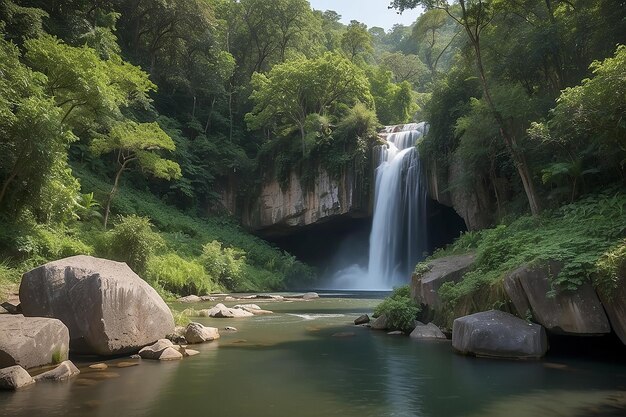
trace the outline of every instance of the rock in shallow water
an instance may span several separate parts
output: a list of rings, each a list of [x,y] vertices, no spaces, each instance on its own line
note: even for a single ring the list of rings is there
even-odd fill
[[[214,340],[220,337],[218,329],[213,327],[206,327],[199,323],[195,322],[192,322],[187,325],[185,336],[186,340],[191,344],[201,343]]]
[[[545,330],[541,325],[529,323],[510,314],[495,310],[489,310],[455,319],[453,323],[452,346],[458,351],[465,354],[472,354],[478,356],[484,356],[506,358],[539,358],[545,355],[548,348],[548,344]]]
[[[158,359],[162,361],[178,360],[183,358],[183,356],[179,351],[172,347],[167,347],[161,354]]]
[[[21,315],[5,315],[0,315],[0,368],[16,365],[20,365],[26,369],[34,367],[56,363],[67,359],[70,340],[68,329],[61,321],[55,319],[38,317],[25,317]]]
[[[205,316],[209,317],[218,318],[235,318],[250,317],[255,315],[243,309],[237,308],[229,308],[221,303],[210,309],[206,310],[201,310],[199,313],[201,317]]]
[[[79,374],[80,372],[72,362],[68,360],[66,360],[52,370],[45,372],[34,377],[35,381],[52,381],[54,382],[67,380]]]
[[[366,314],[362,315],[353,321],[356,326],[357,325],[365,324],[370,322],[370,317]]]
[[[377,330],[387,330],[388,328],[388,321],[385,315],[383,314],[370,323],[372,329]]]
[[[139,356],[143,359],[151,359],[155,360],[159,359],[162,353],[168,348],[173,346],[172,342],[167,339],[161,339],[152,345],[142,348],[139,352]]]
[[[414,339],[447,339],[445,335],[434,323],[429,323],[425,325],[420,322],[410,334],[410,337]]]
[[[0,369],[0,389],[5,390],[14,390],[33,384],[35,381],[29,374],[25,369],[18,365]]]
[[[24,274],[20,287],[20,297],[25,316],[55,317],[62,321],[69,328],[71,349],[76,353],[107,355],[130,353],[171,333],[174,328],[174,320],[171,311],[156,291],[130,269],[127,264],[81,255],[67,258],[46,264]]]

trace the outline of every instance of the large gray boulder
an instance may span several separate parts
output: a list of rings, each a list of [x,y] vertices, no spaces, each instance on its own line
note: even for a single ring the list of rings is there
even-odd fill
[[[525,265],[512,272],[505,278],[504,286],[520,317],[531,315],[533,319],[545,327],[547,331],[557,334],[574,335],[596,335],[609,333],[611,330],[608,319],[597,295],[590,283],[584,283],[575,291],[568,291],[557,288],[554,296],[546,295],[552,290],[551,279],[559,274],[563,265],[554,261],[544,264],[535,266]]]
[[[20,287],[20,298],[25,316],[53,317],[62,321],[69,329],[72,352],[87,354],[110,355],[131,353],[173,332],[174,321],[171,311],[155,290],[123,263],[81,255],[67,258],[46,264],[24,274]]]
[[[413,274],[411,282],[411,295],[416,302],[427,305],[433,309],[441,308],[441,301],[438,294],[439,288],[446,282],[458,282],[469,269],[475,260],[475,254],[465,254],[445,257],[434,260],[428,263],[428,271],[426,272]]]
[[[544,329],[541,325],[529,323],[511,314],[495,310],[491,310],[458,318],[453,321],[452,345],[456,350],[464,354],[472,354],[478,356],[482,356],[506,358],[539,358],[545,355],[548,348],[547,336]]]
[[[0,390],[14,390],[33,384],[35,381],[29,374],[25,369],[18,365],[0,369]]]
[[[19,365],[27,369],[39,366],[57,363],[67,359],[70,342],[70,337],[67,327],[60,321],[56,319],[36,317],[25,317],[21,315],[5,315],[0,315],[0,368]]]
[[[160,339],[152,345],[143,348],[138,352],[139,356],[143,359],[149,359],[158,360],[162,354],[166,349],[174,346],[170,340],[166,339]]]
[[[224,304],[218,303],[214,308],[204,310],[200,310],[199,315],[202,317],[225,318],[235,318],[250,317],[255,315],[243,309],[237,308],[227,308]]]

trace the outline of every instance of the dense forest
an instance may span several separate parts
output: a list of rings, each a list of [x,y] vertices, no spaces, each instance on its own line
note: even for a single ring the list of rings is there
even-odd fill
[[[396,25],[390,31],[356,22],[343,25],[337,12],[312,10],[307,0],[62,0],[56,1],[0,0],[0,291],[14,285],[23,271],[48,260],[83,252],[126,262],[164,294],[205,293],[221,289],[246,290],[272,289],[314,278],[314,271],[291,256],[244,232],[220,207],[221,192],[234,183],[239,197],[254,195],[263,179],[271,176],[285,182],[293,169],[306,179],[319,164],[336,176],[349,167],[365,173],[380,126],[426,119],[431,130],[418,149],[432,171],[446,173],[454,164],[463,166],[463,180],[447,187],[484,187],[495,202],[492,223],[508,224],[521,215],[524,231],[570,214],[575,220],[551,231],[550,248],[559,247],[588,270],[608,250],[624,258],[625,196],[620,192],[626,179],[626,4],[623,0],[506,0],[453,2],[397,0],[389,4],[400,11],[422,5],[426,10],[411,27]],[[498,245],[511,230],[500,226],[479,236],[469,233],[456,246],[488,245],[470,287],[478,286],[488,270],[498,270],[510,260]],[[581,260],[587,228],[576,229],[582,219],[603,219],[607,224],[590,257]],[[462,288],[447,289],[453,298]]]

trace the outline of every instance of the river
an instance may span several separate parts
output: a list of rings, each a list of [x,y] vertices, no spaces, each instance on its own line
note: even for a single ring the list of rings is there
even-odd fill
[[[289,302],[254,302],[277,314],[240,319],[193,319],[220,329],[221,339],[194,347],[201,355],[174,362],[143,361],[136,367],[117,368],[116,364],[130,359],[122,358],[106,361],[110,368],[95,372],[87,367],[98,358],[72,358],[81,371],[79,376],[66,383],[40,383],[16,392],[0,392],[0,415],[13,417],[86,416],[120,417],[143,416],[215,415],[222,417],[304,417],[331,416],[360,417],[413,416],[417,417],[490,416],[626,416],[626,364],[603,360],[586,360],[555,356],[532,362],[472,358],[454,354],[449,341],[437,342],[416,341],[404,336],[395,336],[352,325],[352,321],[362,313],[370,313],[383,293],[350,292],[346,293],[326,293],[318,300]],[[192,306],[197,309],[211,307],[215,302]],[[236,326],[237,332],[222,331],[225,326]],[[190,306],[174,304],[173,308],[180,310]]]

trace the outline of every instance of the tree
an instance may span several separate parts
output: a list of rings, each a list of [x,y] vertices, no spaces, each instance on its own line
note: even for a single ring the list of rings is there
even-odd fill
[[[373,51],[372,38],[370,34],[367,30],[367,26],[366,25],[355,20],[352,20],[348,26],[346,32],[342,35],[341,42],[341,47],[351,61],[354,62],[357,57],[362,57],[372,53]]]
[[[456,23],[462,27],[473,50],[477,70],[483,89],[484,98],[499,128],[501,136],[514,163],[524,188],[532,215],[538,215],[541,209],[538,195],[535,188],[533,179],[525,156],[519,145],[512,128],[503,117],[492,97],[491,90],[483,60],[481,37],[485,29],[489,27],[494,18],[494,12],[490,3],[482,0],[458,0],[458,7],[451,7],[446,0],[394,0],[391,5],[401,12],[407,9],[422,5],[430,9],[437,9],[445,11]]]
[[[399,83],[406,81],[416,87],[420,85],[421,82],[428,70],[417,55],[407,55],[397,52],[383,54],[381,61],[381,66],[393,73],[394,82]]]
[[[175,147],[173,140],[163,131],[157,123],[139,123],[127,121],[115,125],[108,134],[97,137],[92,141],[91,148],[96,156],[113,152],[116,154],[117,168],[113,186],[109,194],[105,208],[104,227],[106,228],[110,212],[111,202],[118,189],[120,177],[132,162],[136,162],[142,171],[159,178],[168,180],[180,178],[181,174],[180,166],[175,162],[162,158],[157,152],[161,150],[173,151]]]
[[[48,180],[67,179],[61,172],[67,168],[67,148],[77,138],[62,124],[63,112],[53,101],[45,95],[46,77],[42,74],[31,70],[20,62],[18,49],[12,44],[0,38],[0,206],[10,196],[12,210],[19,212],[20,208],[27,204],[35,204],[42,189]],[[73,180],[66,186],[73,187]]]
[[[305,123],[310,114],[326,115],[335,113],[339,104],[351,107],[359,101],[373,107],[373,101],[366,78],[362,70],[341,55],[327,53],[316,59],[296,59],[274,66],[268,75],[257,73],[252,78],[253,91],[250,97],[255,104],[253,110],[245,116],[249,129],[270,129],[282,136],[298,129],[301,136],[303,155],[306,151],[305,140],[306,136]]]
[[[148,93],[157,88],[141,69],[124,61],[117,55],[105,60],[101,59],[95,50],[87,46],[73,47],[65,44],[53,36],[46,35],[25,42],[26,53],[25,58],[30,67],[46,75],[45,92],[55,100],[56,105],[63,110],[62,123],[69,126],[72,130],[86,130],[102,126],[106,128],[122,117],[121,110],[135,103],[146,105],[149,101]]]
[[[424,62],[430,71],[432,78],[436,77],[438,66],[442,58],[460,32],[456,31],[454,35],[447,33],[446,29],[451,20],[445,11],[440,9],[431,9],[424,12],[417,20],[412,32],[412,37],[418,46],[417,51],[419,56],[423,58]]]

